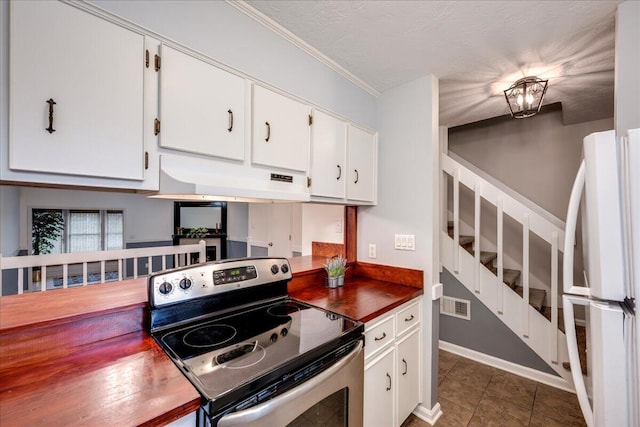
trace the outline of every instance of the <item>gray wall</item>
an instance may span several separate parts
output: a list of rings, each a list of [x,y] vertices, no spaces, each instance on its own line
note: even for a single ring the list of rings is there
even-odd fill
[[[564,126],[562,120],[562,111],[555,110],[522,120],[489,121],[449,129],[448,149],[471,163],[557,217],[564,221],[566,216],[567,201],[581,160],[583,138],[590,133],[613,129],[613,118]]]
[[[438,333],[437,322],[432,322],[434,314],[432,308],[431,287],[438,282],[439,256],[439,239],[437,233],[439,175],[438,82],[434,76],[426,76],[383,93],[379,98],[378,107],[379,142],[378,149],[378,205],[371,207],[359,207],[358,212],[357,260],[424,270],[424,293],[422,306],[424,323],[423,333],[424,353],[423,405],[430,410],[437,401],[437,396],[432,388],[433,382],[437,382],[432,375],[434,364],[431,342]],[[394,237],[395,233],[415,235],[415,251],[400,251],[394,249]],[[377,245],[377,259],[368,258],[368,246],[371,242]]]
[[[226,65],[337,113],[357,122],[375,129],[376,98],[272,31],[225,2],[221,1],[123,1],[93,0],[94,4],[134,22],[163,36],[194,49]]]
[[[441,275],[444,295],[464,299],[471,301],[471,321],[440,314],[440,340],[454,344],[514,363],[554,375],[558,375],[514,333],[470,292],[448,270],[444,269]]]

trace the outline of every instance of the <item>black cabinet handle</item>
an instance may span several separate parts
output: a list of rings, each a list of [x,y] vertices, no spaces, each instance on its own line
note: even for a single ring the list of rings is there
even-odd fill
[[[233,114],[232,110],[229,109],[228,111],[229,117],[229,123],[228,132],[232,132],[233,128]]]
[[[341,176],[341,166],[339,165],[337,165],[338,171],[338,175],[336,179],[339,180],[340,180]]]
[[[374,339],[375,341],[384,340],[382,339],[386,338],[386,334],[387,333],[383,332],[382,336],[378,337],[375,337]]]
[[[53,127],[53,116],[54,110],[53,105],[56,105],[56,102],[51,98],[45,102],[49,104],[49,108],[48,115],[49,125],[46,129],[50,134],[56,131]]]
[[[265,123],[267,130],[267,135],[265,139],[266,142],[269,142],[270,136],[270,126],[269,122],[265,122]]]
[[[356,179],[355,179],[354,183],[358,183],[359,179],[359,174],[357,169],[354,169],[356,175]]]
[[[408,370],[408,366],[406,361],[403,357],[402,361],[404,365],[404,372],[402,374],[403,376],[407,374]]]
[[[388,379],[389,384],[387,388],[386,389],[387,391],[391,390],[392,381],[391,377],[389,373],[386,373],[386,375]]]
[[[404,319],[406,323],[407,322],[408,322],[414,319],[414,315],[412,314],[411,313],[410,317]]]

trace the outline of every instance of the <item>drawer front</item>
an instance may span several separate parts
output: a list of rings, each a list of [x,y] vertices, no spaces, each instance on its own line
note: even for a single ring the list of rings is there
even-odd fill
[[[420,317],[421,311],[419,302],[417,302],[400,311],[396,315],[396,319],[397,325],[398,335],[402,334],[414,325],[420,323]]]
[[[365,359],[371,355],[376,353],[390,343],[393,343],[395,338],[394,321],[394,316],[389,316],[389,317],[374,325],[371,329],[365,330]]]

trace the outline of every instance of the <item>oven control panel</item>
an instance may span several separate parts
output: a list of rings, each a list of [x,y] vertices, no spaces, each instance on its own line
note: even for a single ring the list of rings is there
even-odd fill
[[[292,277],[288,260],[284,258],[247,258],[241,259],[209,262],[163,271],[149,276],[149,301],[152,306],[156,307],[208,296],[241,288],[262,285],[280,281],[289,281]]]

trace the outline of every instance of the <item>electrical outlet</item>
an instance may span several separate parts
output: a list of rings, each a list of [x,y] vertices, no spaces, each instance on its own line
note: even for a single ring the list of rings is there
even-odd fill
[[[368,253],[369,258],[376,258],[376,244],[369,244],[369,255]]]

